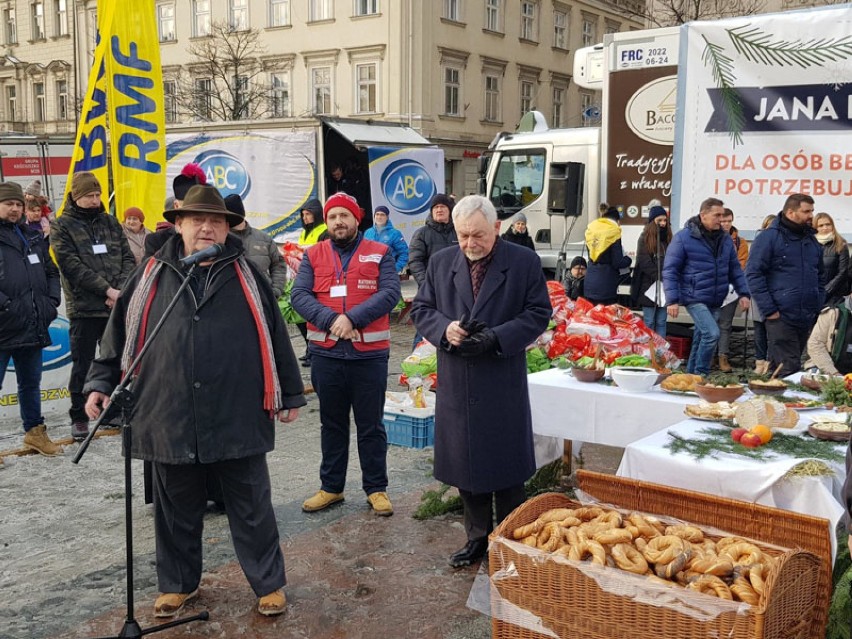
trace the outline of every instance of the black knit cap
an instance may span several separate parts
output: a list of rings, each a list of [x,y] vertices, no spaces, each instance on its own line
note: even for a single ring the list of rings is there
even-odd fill
[[[240,195],[238,194],[229,194],[224,200],[226,208],[232,213],[239,216],[244,219],[245,217],[245,211],[244,204]]]
[[[445,194],[436,194],[433,198],[430,205],[430,210],[437,205],[442,204],[448,207],[452,211],[454,204],[453,200],[449,196]]]

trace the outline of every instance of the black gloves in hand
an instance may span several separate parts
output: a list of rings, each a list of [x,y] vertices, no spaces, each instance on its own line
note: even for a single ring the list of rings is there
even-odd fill
[[[463,315],[458,325],[469,334],[469,336],[488,328],[486,323],[473,318],[469,320]]]
[[[463,357],[475,357],[493,353],[497,350],[498,342],[497,337],[492,329],[485,327],[470,335],[464,339],[456,349],[459,355]]]

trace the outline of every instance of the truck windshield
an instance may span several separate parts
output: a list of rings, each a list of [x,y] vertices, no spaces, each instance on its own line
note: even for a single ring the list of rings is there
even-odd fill
[[[545,175],[545,150],[526,150],[516,152],[505,152],[501,154],[495,173],[489,197],[499,212],[502,208],[504,212],[501,218],[513,213],[526,206],[535,200],[542,194]]]

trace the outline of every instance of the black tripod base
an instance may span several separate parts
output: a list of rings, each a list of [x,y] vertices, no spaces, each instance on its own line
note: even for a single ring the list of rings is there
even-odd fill
[[[195,621],[207,621],[209,618],[209,614],[206,610],[196,615],[189,617],[181,618],[173,621],[148,628],[142,629],[135,619],[126,620],[123,627],[118,635],[98,638],[99,639],[133,639],[141,637],[145,635],[154,633]]]

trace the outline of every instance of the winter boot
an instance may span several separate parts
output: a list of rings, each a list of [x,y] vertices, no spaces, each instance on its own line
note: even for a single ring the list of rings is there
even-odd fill
[[[46,427],[42,424],[31,429],[25,433],[23,444],[26,449],[32,450],[48,457],[59,456],[62,452],[62,448],[51,440],[46,433]]]
[[[718,359],[719,370],[725,373],[729,373],[733,370],[729,362],[727,354],[719,354]]]
[[[768,362],[765,360],[755,360],[755,364],[754,373],[757,375],[761,375],[765,374],[765,373],[768,368]]]

